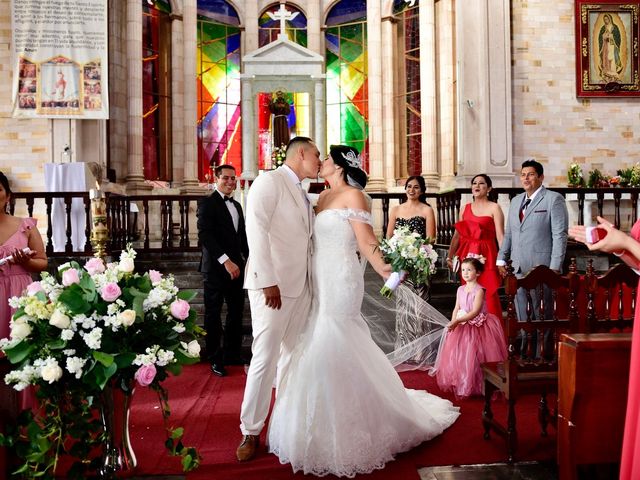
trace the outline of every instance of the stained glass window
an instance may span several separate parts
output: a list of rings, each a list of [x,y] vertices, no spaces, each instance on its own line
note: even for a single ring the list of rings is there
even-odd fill
[[[143,1],[143,36],[142,40],[143,52],[143,172],[145,179],[167,181],[172,179],[171,156],[171,32],[170,8],[168,0]]]
[[[213,168],[221,164],[232,164],[239,175],[242,171],[241,150],[241,107],[240,62],[241,58],[240,45],[240,22],[236,11],[225,0],[198,0],[198,29],[197,33],[198,51],[197,65],[198,121],[198,174],[201,181],[211,180]]]
[[[326,20],[326,52],[327,118],[331,119],[327,126],[327,136],[329,144],[345,144],[357,148],[362,154],[364,167],[368,172],[368,102],[367,59],[366,0],[342,0],[331,9]]]
[[[297,8],[289,4],[284,5],[287,10],[298,14],[292,20],[285,21],[285,29],[288,39],[307,48],[307,20],[304,14]],[[280,24],[279,20],[273,20],[268,13],[276,13],[279,9],[281,4],[275,4],[265,10],[259,19],[259,48],[276,40],[280,32]]]
[[[404,0],[394,0],[394,13],[400,20],[398,24],[398,45],[401,49],[403,61],[400,66],[400,77],[402,86],[401,97],[403,108],[401,113],[404,118],[402,133],[405,139],[402,173],[408,176],[421,174],[422,170],[421,159],[421,127],[420,88],[419,7],[417,1],[411,7],[411,3]]]

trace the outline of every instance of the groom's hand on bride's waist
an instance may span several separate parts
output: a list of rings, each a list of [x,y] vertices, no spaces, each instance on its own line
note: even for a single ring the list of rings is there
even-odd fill
[[[266,287],[262,290],[265,296],[265,303],[267,307],[272,308],[278,310],[281,308],[282,304],[280,292],[278,285],[273,285],[275,286]]]

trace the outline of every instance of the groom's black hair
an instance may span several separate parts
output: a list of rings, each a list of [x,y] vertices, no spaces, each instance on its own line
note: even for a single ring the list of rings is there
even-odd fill
[[[529,159],[525,161],[521,164],[521,169],[528,167],[533,167],[538,175],[538,176],[542,176],[544,174],[544,170],[542,164],[533,159]]]
[[[291,149],[297,147],[298,145],[302,145],[307,146],[314,144],[314,142],[311,138],[302,136],[296,136],[290,140],[286,148],[285,155],[287,157],[290,150]]]

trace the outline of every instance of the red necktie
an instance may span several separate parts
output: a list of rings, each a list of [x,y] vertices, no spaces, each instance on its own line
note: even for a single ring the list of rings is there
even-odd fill
[[[519,216],[520,222],[522,222],[526,211],[527,206],[528,206],[531,201],[531,199],[526,199],[521,209],[520,208]]]

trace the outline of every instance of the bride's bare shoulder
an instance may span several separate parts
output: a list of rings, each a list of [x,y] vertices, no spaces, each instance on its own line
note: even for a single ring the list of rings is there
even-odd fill
[[[364,191],[354,188],[348,188],[343,194],[345,203],[347,208],[370,211],[369,197]]]

